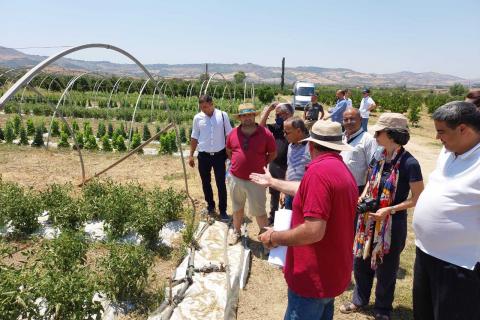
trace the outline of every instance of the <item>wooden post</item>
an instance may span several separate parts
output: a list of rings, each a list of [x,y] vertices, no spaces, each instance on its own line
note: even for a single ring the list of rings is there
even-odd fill
[[[284,81],[285,77],[284,79],[285,73],[285,57],[283,57],[282,62],[282,66],[281,83],[281,88],[283,91],[284,87]]]

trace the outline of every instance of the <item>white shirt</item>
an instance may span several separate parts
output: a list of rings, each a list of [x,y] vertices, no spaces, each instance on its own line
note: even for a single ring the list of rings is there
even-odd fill
[[[480,143],[465,153],[457,156],[443,148],[439,156],[435,170],[430,174],[429,182],[420,196],[415,209],[413,219],[413,225],[416,237],[416,246],[429,255],[458,266],[473,270],[476,263],[480,261]]]
[[[343,141],[353,147],[354,151],[343,151],[340,153],[344,162],[350,170],[355,179],[357,186],[362,186],[366,184],[366,179],[368,166],[377,148],[377,143],[371,134],[360,129],[349,138],[348,140],[344,134]],[[348,143],[349,139],[350,143]]]
[[[218,152],[225,148],[225,143],[226,137],[232,130],[227,113],[214,108],[214,112],[211,117],[202,112],[199,113],[194,116],[192,130],[191,138],[198,140],[198,145],[197,147],[199,152]]]
[[[368,111],[368,108],[375,103],[373,99],[369,96],[362,98],[359,109],[361,117],[364,118],[369,118],[369,115],[370,111]]]
[[[353,104],[351,99],[349,98],[345,100],[347,100],[347,108],[353,107],[352,106]]]

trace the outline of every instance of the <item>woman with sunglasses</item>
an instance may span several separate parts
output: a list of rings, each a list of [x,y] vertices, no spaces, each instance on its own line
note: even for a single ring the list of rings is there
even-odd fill
[[[421,169],[418,162],[404,147],[408,142],[410,137],[406,117],[398,113],[383,113],[373,128],[378,145],[383,147],[384,151],[379,160],[372,161],[373,165],[369,172],[367,184],[362,195],[359,200],[358,213],[358,218],[354,243],[354,269],[355,287],[352,301],[345,304],[340,308],[340,312],[347,313],[358,311],[368,304],[375,274],[378,281],[375,290],[375,303],[374,307],[375,319],[384,320],[390,319],[397,275],[400,259],[400,255],[404,248],[407,234],[407,209],[414,207],[424,187]]]

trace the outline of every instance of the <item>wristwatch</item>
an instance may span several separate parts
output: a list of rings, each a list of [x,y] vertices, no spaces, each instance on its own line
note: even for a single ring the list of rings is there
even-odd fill
[[[391,215],[395,214],[396,210],[395,211],[394,207],[391,207],[390,212]]]

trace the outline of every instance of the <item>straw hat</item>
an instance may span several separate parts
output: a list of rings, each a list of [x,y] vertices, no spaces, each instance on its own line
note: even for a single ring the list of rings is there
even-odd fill
[[[240,104],[238,108],[238,114],[235,114],[237,117],[241,115],[252,114],[258,115],[259,113],[259,112],[255,110],[255,106],[251,103],[243,103],[245,104]]]
[[[336,122],[325,121],[323,120],[319,120],[314,123],[310,132],[310,135],[311,136],[301,141],[311,141],[315,143],[319,144],[328,148],[340,151],[352,151],[353,149],[351,146],[343,142],[342,137],[342,129],[340,124]]]
[[[373,132],[381,131],[385,129],[403,129],[408,130],[408,121],[406,117],[402,114],[398,113],[384,113],[382,114],[381,114],[377,122],[372,128]]]

